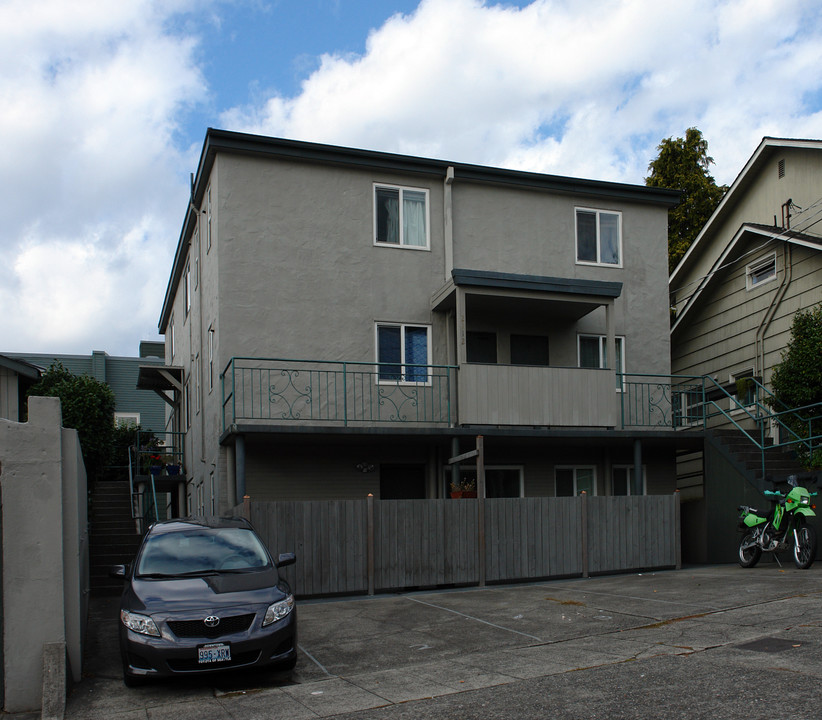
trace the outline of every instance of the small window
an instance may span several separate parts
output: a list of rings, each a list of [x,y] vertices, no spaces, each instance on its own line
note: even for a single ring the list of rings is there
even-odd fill
[[[755,404],[757,391],[756,384],[753,379],[753,368],[747,368],[730,375],[730,382],[734,384],[736,388],[732,388],[731,394],[736,398],[736,403],[732,403],[731,410],[741,411],[743,407],[748,407]]]
[[[607,337],[603,335],[579,335],[579,368],[595,368],[604,369],[608,366],[607,351]],[[624,337],[615,337],[616,362],[615,368],[618,373],[625,373],[624,350]]]
[[[185,310],[187,316],[189,314],[191,307],[191,268],[190,262],[186,264],[184,281],[185,297]]]
[[[206,191],[206,229],[207,251],[208,253],[212,246],[212,210],[211,189],[210,185]]]
[[[776,254],[774,253],[767,257],[757,261],[747,266],[746,271],[746,286],[749,291],[776,278]]]
[[[209,391],[213,390],[214,372],[214,345],[215,333],[213,325],[208,328],[208,361],[209,383]]]
[[[114,412],[114,422],[116,426],[125,427],[134,427],[140,425],[140,413],[118,412]]]
[[[555,473],[555,493],[557,497],[569,497],[579,495],[584,491],[589,495],[596,495],[596,476],[594,467],[590,466],[588,467],[570,467],[556,468]]]
[[[602,265],[621,266],[621,213],[576,208],[576,251],[577,263]]]
[[[511,364],[516,365],[541,366],[549,366],[549,352],[548,337],[544,336],[512,334],[510,338]]]
[[[374,199],[375,205],[374,220],[375,244],[380,245],[399,246],[418,249],[429,249],[428,228],[427,190],[376,185]]]
[[[426,326],[377,324],[377,360],[379,364],[377,372],[378,381],[383,382],[398,381],[402,382],[425,383],[429,381],[428,368],[430,364],[430,355],[428,337],[430,329]]]
[[[170,318],[168,328],[169,336],[169,340],[170,358],[172,362],[174,358],[176,350],[175,345],[174,315],[172,314]]]
[[[488,332],[470,331],[466,333],[466,353],[467,361],[473,363],[497,364],[497,340],[495,332]]]

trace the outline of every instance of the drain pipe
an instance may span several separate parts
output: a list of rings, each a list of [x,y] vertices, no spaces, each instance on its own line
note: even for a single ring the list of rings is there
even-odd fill
[[[755,341],[755,373],[761,377],[764,385],[765,379],[765,356],[764,339],[768,329],[786,293],[792,278],[792,248],[789,242],[783,240],[783,257],[784,275],[781,283],[762,319],[756,332]]]

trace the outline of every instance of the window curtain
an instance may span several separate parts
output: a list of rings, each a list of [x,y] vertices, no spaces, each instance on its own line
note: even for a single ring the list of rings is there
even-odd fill
[[[619,215],[608,213],[600,213],[599,219],[600,223],[600,263],[619,264]]]
[[[406,367],[405,379],[409,382],[426,382],[428,373],[427,366],[428,358],[427,327],[407,327],[405,330],[405,362],[407,366],[415,365],[419,365],[423,367]]]
[[[405,245],[423,247],[427,246],[426,232],[425,192],[403,190],[403,237]]]
[[[376,242],[399,244],[399,190],[390,188],[376,188],[377,215]]]

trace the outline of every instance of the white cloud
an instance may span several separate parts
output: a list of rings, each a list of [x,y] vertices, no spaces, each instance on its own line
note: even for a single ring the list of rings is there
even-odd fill
[[[184,3],[119,0],[115,3],[51,0],[14,0],[0,4],[0,134],[5,144],[0,159],[0,184],[4,189],[4,201],[0,205],[0,263],[4,269],[0,294],[3,311],[0,321],[0,351],[84,352],[99,349],[119,354],[136,354],[139,339],[156,337],[156,324],[186,197],[186,177],[197,156],[175,147],[176,115],[205,96],[205,82],[194,61],[195,40],[166,30],[171,12],[185,8]]]
[[[260,106],[229,109],[221,119],[232,129],[595,178],[641,183],[659,140],[697,125],[709,140],[719,182],[729,182],[765,134],[822,136],[819,117],[802,106],[803,94],[820,90],[822,13],[814,4],[793,0],[689,0],[676,3],[650,3],[645,0],[536,1],[523,9],[476,0],[424,0],[411,16],[396,15],[371,34],[363,56],[326,55],[295,97],[273,96]]]
[[[215,110],[204,73],[221,62],[198,46],[198,28],[230,26],[233,35],[251,5],[233,0],[0,0],[0,185],[4,192],[0,213],[0,351],[135,353],[140,339],[153,339],[186,201],[189,174],[196,166],[202,127],[218,124],[227,129],[593,178],[641,183],[660,140],[697,125],[708,139],[718,182],[730,182],[764,135],[822,138],[822,6],[801,0],[584,0],[537,0],[524,8],[486,0],[423,0],[413,14],[397,14],[370,33],[362,55],[328,53],[313,61],[298,94],[259,93],[257,81],[249,106]],[[192,148],[179,124],[191,113],[221,113],[219,122],[202,119]],[[354,0],[334,3],[342,33]]]

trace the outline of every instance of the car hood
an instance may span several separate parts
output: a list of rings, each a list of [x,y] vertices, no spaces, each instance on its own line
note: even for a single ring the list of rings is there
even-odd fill
[[[269,604],[284,599],[288,593],[288,588],[279,578],[276,568],[262,572],[212,575],[201,577],[158,579],[148,579],[133,578],[124,593],[121,606],[131,610],[153,612],[225,607],[240,605]]]

